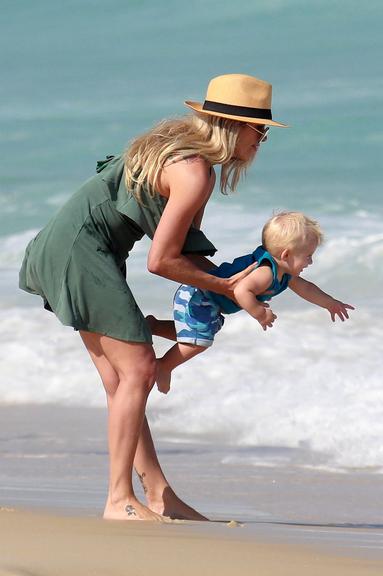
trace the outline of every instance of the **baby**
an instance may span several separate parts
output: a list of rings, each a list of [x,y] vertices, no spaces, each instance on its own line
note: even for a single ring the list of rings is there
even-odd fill
[[[224,322],[223,314],[231,314],[243,309],[259,322],[264,331],[272,326],[277,317],[266,302],[288,288],[304,299],[328,310],[334,323],[336,316],[342,321],[349,318],[347,310],[355,307],[339,301],[322,291],[318,286],[304,279],[300,275],[305,268],[312,264],[313,254],[324,238],[318,223],[300,212],[281,212],[268,220],[262,231],[262,244],[253,253],[237,258],[231,263],[224,263],[208,272],[219,277],[230,277],[254,263],[254,269],[238,283],[234,291],[236,302],[222,295],[182,284],[176,292],[174,299],[174,322],[166,320],[159,320],[153,316],[146,317],[153,334],[178,341],[157,363],[157,387],[164,394],[170,390],[171,370],[200,353],[213,344],[215,334],[220,330]]]

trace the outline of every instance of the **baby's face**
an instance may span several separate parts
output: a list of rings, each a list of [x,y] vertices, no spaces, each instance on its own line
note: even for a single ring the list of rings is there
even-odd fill
[[[311,265],[313,261],[312,257],[316,250],[318,245],[316,240],[312,240],[299,249],[290,250],[287,261],[289,269],[289,273],[294,276],[299,276],[304,269]]]

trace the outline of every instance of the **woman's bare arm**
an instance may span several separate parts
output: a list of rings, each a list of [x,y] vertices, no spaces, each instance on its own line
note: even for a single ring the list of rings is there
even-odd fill
[[[217,265],[215,264],[210,260],[206,257],[199,254],[185,254],[184,256],[188,258],[195,266],[201,270],[206,271],[206,272],[211,270],[217,267]]]
[[[244,277],[247,271],[230,279],[226,279],[215,277],[198,267],[194,261],[181,253],[187,233],[197,214],[201,214],[212,192],[212,178],[209,165],[202,158],[196,158],[191,161],[181,161],[168,166],[163,170],[162,191],[169,198],[153,239],[148,258],[148,270],[153,273],[181,283],[189,284],[223,294],[233,298],[233,290],[239,278]]]

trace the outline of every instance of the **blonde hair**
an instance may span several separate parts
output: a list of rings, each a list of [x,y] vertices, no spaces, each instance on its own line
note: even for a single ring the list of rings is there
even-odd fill
[[[315,241],[319,246],[323,241],[323,234],[318,223],[301,212],[287,211],[282,211],[274,215],[268,220],[263,228],[262,235],[262,243],[266,250],[278,258],[284,249],[298,250],[304,247],[308,242]]]
[[[217,164],[222,164],[220,183],[221,192],[234,191],[249,162],[244,162],[233,158],[241,123],[233,120],[211,116],[192,115],[181,118],[162,121],[148,132],[133,140],[124,155],[125,163],[125,180],[126,186],[140,201],[142,189],[147,186],[149,194],[153,197],[157,193],[160,174],[166,163],[174,159],[185,158],[193,156],[200,156],[212,165]]]

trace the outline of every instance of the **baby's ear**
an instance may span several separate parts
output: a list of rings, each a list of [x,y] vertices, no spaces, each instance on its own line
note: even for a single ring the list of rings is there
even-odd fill
[[[284,249],[281,254],[280,257],[281,260],[283,261],[287,261],[287,260],[290,255],[290,250],[288,249]]]

